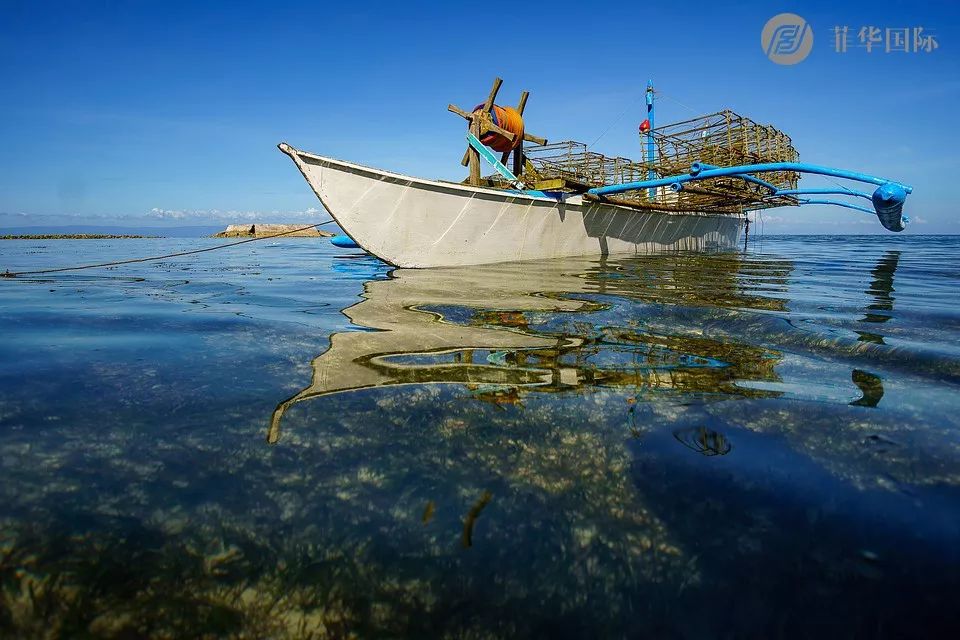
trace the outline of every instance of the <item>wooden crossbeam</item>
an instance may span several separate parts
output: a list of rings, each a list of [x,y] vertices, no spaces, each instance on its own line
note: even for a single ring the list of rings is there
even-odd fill
[[[532,189],[543,191],[566,191],[576,193],[583,193],[594,187],[593,185],[561,177],[554,178],[547,178],[534,181],[531,185]]]
[[[448,104],[448,110],[460,116],[469,121],[472,120],[472,114],[467,112],[452,104]]]
[[[494,81],[492,88],[486,100],[483,105],[483,111],[489,112],[493,105],[495,101],[497,94],[499,90],[502,85],[503,80],[497,76]]]
[[[512,141],[516,135],[496,125],[491,119],[488,113],[478,110],[472,113],[469,113],[452,104],[448,104],[448,110],[459,115],[472,123],[475,119],[479,121],[482,134],[493,131]]]
[[[513,141],[515,134],[504,129],[493,123],[488,114],[481,114],[480,123],[481,133],[484,134],[491,131],[498,133],[510,141]]]
[[[517,108],[518,113],[522,115],[525,109],[525,106],[529,96],[529,91],[523,91],[519,100]]]

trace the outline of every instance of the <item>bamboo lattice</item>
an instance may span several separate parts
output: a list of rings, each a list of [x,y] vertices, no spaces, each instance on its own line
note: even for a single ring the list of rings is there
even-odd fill
[[[799,156],[789,136],[769,125],[762,125],[728,110],[656,128],[653,132],[656,155],[653,163],[603,155],[589,150],[586,144],[571,141],[525,147],[524,154],[529,163],[524,179],[529,183],[556,177],[592,187],[645,180],[651,168],[657,178],[690,173],[692,163],[699,162],[722,167],[773,162],[798,162]],[[770,188],[735,177],[722,177],[687,183],[679,193],[667,187],[657,187],[652,200],[647,189],[618,195],[615,199],[639,207],[671,211],[734,212],[794,204],[795,200],[788,196],[770,198]],[[778,189],[795,189],[800,175],[795,172],[782,171],[764,173],[757,176]]]

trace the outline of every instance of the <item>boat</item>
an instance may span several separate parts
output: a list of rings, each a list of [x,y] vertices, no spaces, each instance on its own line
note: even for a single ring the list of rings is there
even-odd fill
[[[327,211],[348,237],[338,239],[337,246],[356,246],[394,266],[409,268],[446,267],[582,256],[680,251],[728,250],[737,247],[750,212],[774,207],[825,204],[870,213],[889,231],[902,231],[908,219],[901,210],[912,188],[900,182],[856,172],[800,162],[790,137],[772,126],[760,124],[728,110],[656,128],[653,82],[646,89],[647,117],[640,126],[642,160],[604,156],[575,141],[552,143],[526,131],[522,116],[529,93],[524,91],[516,108],[494,103],[503,80],[497,78],[485,102],[468,112],[452,104],[447,109],[468,121],[463,163],[470,171],[467,179],[459,183],[414,177],[303,151],[283,142],[279,146],[293,161]],[[871,194],[846,186],[800,189],[797,182],[804,173],[875,185]],[[481,160],[494,170],[489,176],[481,176]],[[872,206],[857,205],[856,199],[867,199]],[[825,199],[826,195],[843,196],[850,200]]]

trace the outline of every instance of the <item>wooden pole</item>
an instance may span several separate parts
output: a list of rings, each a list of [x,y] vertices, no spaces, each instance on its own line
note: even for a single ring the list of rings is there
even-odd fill
[[[480,186],[481,173],[480,170],[480,159],[479,152],[468,145],[469,167],[469,181],[472,186]],[[471,120],[470,130],[473,135],[478,138],[480,137],[480,125],[478,117]]]
[[[522,173],[524,165],[523,156],[523,140],[521,140],[518,146],[513,152],[513,172],[515,176],[520,177]],[[522,91],[516,110],[522,117],[529,95],[529,91]],[[501,162],[505,165],[508,159],[509,152],[505,152],[502,157]]]
[[[527,100],[529,96],[529,92],[524,90],[521,94],[520,100],[517,107],[517,111],[522,115],[524,111]]]
[[[494,103],[499,90],[503,82],[502,78],[496,77],[486,100],[481,109],[482,114],[489,114],[490,111]],[[471,152],[468,144],[468,149],[466,150],[461,162],[462,166],[468,166]],[[480,134],[474,131],[474,135],[479,138]]]

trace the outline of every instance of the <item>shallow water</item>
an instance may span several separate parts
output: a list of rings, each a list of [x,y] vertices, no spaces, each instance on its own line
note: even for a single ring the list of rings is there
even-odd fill
[[[743,253],[590,259],[426,271],[398,270],[312,239],[271,241],[179,259],[36,278],[0,279],[0,636],[186,637],[655,637],[659,638],[942,637],[960,632],[960,309],[960,237],[762,238]],[[216,241],[213,240],[11,241],[0,243],[0,268],[14,271],[163,253]]]

